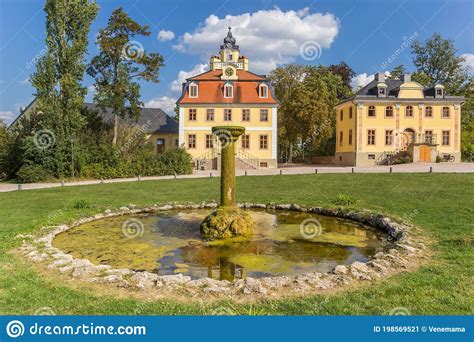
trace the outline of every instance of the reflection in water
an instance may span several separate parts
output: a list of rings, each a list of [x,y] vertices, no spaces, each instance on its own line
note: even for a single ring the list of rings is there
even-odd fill
[[[109,264],[116,268],[129,268],[135,270],[145,270],[162,275],[182,273],[195,278],[208,277],[230,281],[236,278],[290,275],[312,272],[325,272],[340,264],[346,264],[356,261],[365,261],[381,247],[380,234],[372,229],[350,221],[306,213],[282,211],[248,210],[255,222],[254,235],[250,238],[237,237],[231,240],[203,241],[199,231],[199,225],[207,214],[206,210],[183,210],[154,214],[133,215],[144,225],[143,234],[136,238],[126,238],[121,229],[123,222],[132,217],[114,217],[88,223],[71,229],[57,236],[53,242],[54,246],[78,258],[86,258],[97,264]],[[309,218],[315,218],[320,221],[323,230],[321,235],[307,240],[300,232],[300,223]]]

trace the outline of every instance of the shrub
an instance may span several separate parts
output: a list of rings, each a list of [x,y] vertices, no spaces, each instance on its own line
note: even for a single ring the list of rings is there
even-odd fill
[[[441,163],[442,159],[438,154],[436,157],[436,163]]]
[[[356,203],[357,201],[356,199],[349,195],[342,194],[338,194],[338,195],[334,201],[332,202],[336,205],[352,205]]]
[[[16,174],[18,181],[22,183],[28,183],[41,182],[51,178],[52,177],[42,166],[33,164],[24,164],[19,170]]]
[[[73,207],[75,209],[85,209],[90,207],[90,205],[87,201],[83,200],[78,200],[74,202]]]
[[[192,156],[182,148],[173,148],[159,155],[152,151],[145,149],[141,149],[137,151],[128,159],[118,159],[117,161],[109,163],[94,163],[84,166],[81,170],[81,175],[86,178],[105,179],[117,178],[136,177],[137,175],[146,176],[157,176],[179,174],[188,174],[192,172]]]
[[[161,162],[164,167],[164,174],[168,175],[177,174],[188,174],[192,173],[192,158],[190,154],[183,148],[173,148],[167,151],[166,151],[158,156],[159,161]]]
[[[410,163],[411,161],[410,157],[408,156],[402,156],[404,157],[397,158],[394,162],[394,164],[403,164]]]

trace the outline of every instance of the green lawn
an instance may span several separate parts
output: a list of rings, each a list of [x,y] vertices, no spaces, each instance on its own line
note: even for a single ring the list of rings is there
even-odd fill
[[[145,302],[70,288],[36,272],[26,261],[7,252],[19,244],[14,238],[19,233],[30,233],[43,225],[68,222],[81,216],[130,204],[141,206],[172,201],[183,202],[209,201],[218,199],[219,179],[190,179],[135,182],[0,193],[0,314],[31,314],[39,308],[50,307],[58,314],[211,314],[217,307],[226,306],[238,314],[387,314],[396,307],[404,307],[414,314],[472,314],[474,310],[473,274],[474,270],[473,236],[474,174],[315,174],[315,175],[238,177],[238,201],[288,203],[295,203],[330,207],[338,194],[347,194],[358,200],[355,206],[402,217],[422,227],[424,232],[435,239],[433,262],[412,273],[406,272],[369,286],[330,296],[314,296],[295,299],[267,300],[251,304],[236,304],[228,301],[209,304],[183,304],[172,301]],[[90,204],[89,209],[74,209],[74,203],[82,199]]]

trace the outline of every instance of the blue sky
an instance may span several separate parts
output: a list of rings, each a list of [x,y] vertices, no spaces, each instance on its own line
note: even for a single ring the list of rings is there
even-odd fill
[[[250,69],[258,73],[267,73],[274,66],[290,62],[327,65],[345,60],[358,74],[353,85],[365,83],[368,77],[378,71],[388,70],[399,64],[405,64],[409,70],[413,70],[408,42],[417,37],[424,39],[437,32],[448,38],[453,39],[460,54],[465,54],[470,64],[474,65],[474,0],[414,0],[404,1],[358,0],[354,1],[338,0],[293,0],[289,1],[267,0],[240,1],[222,0],[205,1],[157,0],[97,0],[101,10],[91,28],[88,60],[98,52],[94,42],[98,30],[106,25],[108,17],[115,8],[121,6],[139,23],[149,25],[152,33],[150,37],[136,39],[145,50],[160,52],[165,58],[165,66],[161,71],[160,84],[142,83],[142,101],[148,106],[160,107],[169,112],[179,94],[180,82],[194,73],[205,71],[209,55],[217,52],[230,22],[242,54],[250,57]],[[18,115],[19,108],[27,105],[33,98],[34,88],[28,83],[28,77],[34,70],[34,60],[44,52],[45,17],[42,9],[44,2],[37,0],[0,0],[0,118],[9,123]],[[93,81],[86,76],[83,83],[89,87]],[[93,98],[91,92],[86,100]]]

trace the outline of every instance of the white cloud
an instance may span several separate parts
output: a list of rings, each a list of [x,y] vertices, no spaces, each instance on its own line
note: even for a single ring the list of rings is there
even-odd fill
[[[468,68],[469,68],[470,73],[473,74],[474,74],[474,54],[466,53],[461,55],[465,60],[462,65]]]
[[[90,85],[88,86],[87,87],[87,94],[95,94],[96,92],[95,86],[94,85]]]
[[[162,96],[160,97],[156,97],[145,103],[145,107],[148,108],[160,108],[169,115],[173,117],[176,99],[172,97],[166,96]]]
[[[18,82],[20,84],[26,85],[28,84],[29,86],[30,82],[30,78],[28,76],[27,78],[23,80]]]
[[[154,108],[160,108],[168,114],[172,116],[174,115],[174,110],[177,97],[181,95],[182,88],[182,84],[186,79],[206,71],[210,68],[207,64],[196,64],[192,70],[186,71],[183,70],[179,71],[177,79],[173,81],[169,85],[169,95],[155,97],[145,103],[145,107]]]
[[[181,37],[178,44],[173,47],[181,52],[198,54],[205,60],[217,52],[227,32],[227,28],[231,20],[233,35],[236,39],[242,54],[250,58],[250,69],[254,71],[264,73],[269,71],[277,65],[292,62],[299,56],[301,46],[306,42],[314,42],[320,48],[329,48],[339,32],[339,20],[332,14],[313,13],[307,8],[297,11],[292,10],[284,12],[278,8],[270,10],[262,10],[251,13],[246,13],[234,16],[229,15],[224,18],[220,18],[212,14],[191,33],[187,32]]]
[[[13,112],[9,111],[0,111],[0,121],[2,121],[8,124],[12,121],[14,115]]]
[[[193,69],[189,71],[185,71],[183,70],[179,71],[177,79],[170,83],[170,90],[174,93],[181,93],[182,89],[182,84],[186,79],[209,70],[209,65],[207,64],[201,64],[203,63],[195,65]]]
[[[157,37],[158,40],[163,42],[173,40],[175,36],[174,32],[166,30],[160,30]]]
[[[371,82],[374,78],[374,75],[367,75],[367,73],[361,73],[363,74],[359,74],[352,78],[351,83],[352,89],[356,92],[359,88],[364,86]]]
[[[369,75],[366,73],[361,73],[352,78],[351,82],[351,86],[354,91],[356,91],[360,88],[363,87],[369,83],[373,80],[374,80],[374,76],[373,74]],[[385,71],[385,76],[387,77],[391,76],[389,71]]]

